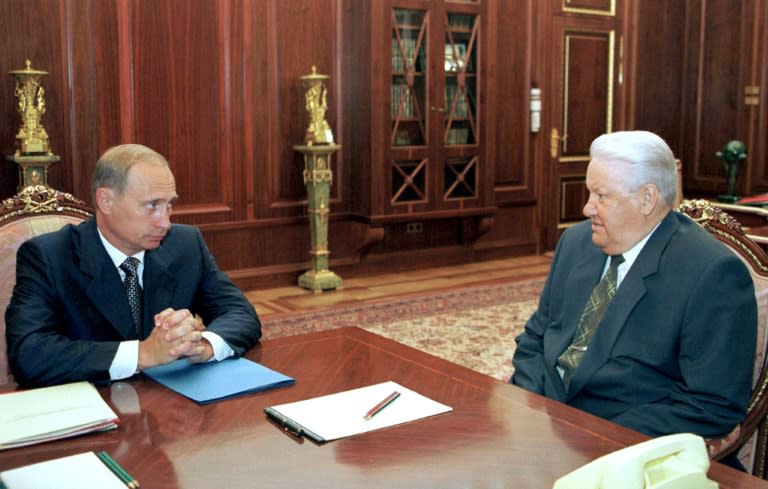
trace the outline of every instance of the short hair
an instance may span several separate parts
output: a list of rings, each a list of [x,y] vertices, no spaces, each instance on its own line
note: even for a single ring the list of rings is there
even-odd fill
[[[98,188],[104,187],[113,189],[119,195],[123,192],[127,184],[127,173],[133,165],[139,162],[150,162],[169,167],[168,161],[162,155],[148,147],[138,144],[124,144],[108,148],[97,161],[92,181],[92,197],[96,202],[96,192]]]
[[[601,135],[594,140],[590,147],[590,157],[605,160],[620,160],[628,164],[632,169],[630,174],[626,176],[626,182],[633,191],[638,189],[643,185],[651,183],[656,185],[662,198],[671,206],[676,200],[678,185],[678,174],[676,160],[672,151],[666,142],[656,134],[646,131],[620,131]]]

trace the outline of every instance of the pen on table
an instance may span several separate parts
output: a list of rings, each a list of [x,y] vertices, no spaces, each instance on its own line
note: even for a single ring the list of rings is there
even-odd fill
[[[368,420],[377,414],[396,399],[400,396],[400,392],[394,391],[387,397],[372,408],[365,414],[364,419]]]
[[[139,482],[135,479],[106,452],[102,451],[97,453],[98,458],[124,483],[131,489],[137,489],[140,487]]]

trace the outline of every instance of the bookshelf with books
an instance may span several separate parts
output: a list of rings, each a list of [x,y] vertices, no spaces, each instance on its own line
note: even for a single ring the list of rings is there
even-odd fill
[[[483,130],[485,110],[493,92],[482,84],[483,67],[482,54],[488,26],[484,25],[487,2],[478,1],[437,0],[426,2],[419,0],[386,0],[367,6],[349,2],[351,15],[362,19],[359,36],[367,26],[370,33],[369,44],[355,42],[350,59],[361,60],[367,55],[369,63],[370,85],[350,97],[350,103],[359,106],[359,95],[370,97],[369,122],[354,127],[369,129],[361,160],[369,162],[369,168],[359,168],[356,213],[363,220],[375,225],[414,220],[488,217],[497,211],[492,204],[492,177],[487,169]]]

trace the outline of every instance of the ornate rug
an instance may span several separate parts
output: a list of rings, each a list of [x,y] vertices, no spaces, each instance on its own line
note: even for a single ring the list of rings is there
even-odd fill
[[[545,276],[520,281],[411,296],[393,301],[379,302],[263,320],[263,331],[265,339],[350,326],[356,326],[499,379],[508,380],[512,372],[511,358],[515,347],[514,339],[535,309]]]

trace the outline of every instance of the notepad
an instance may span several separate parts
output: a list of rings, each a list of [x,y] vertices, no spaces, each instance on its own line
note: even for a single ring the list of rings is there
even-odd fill
[[[0,395],[0,449],[6,449],[74,436],[95,431],[117,428],[118,417],[101,396],[94,386],[84,381],[56,386],[21,391]]]
[[[282,427],[298,436],[305,435],[319,442],[323,442],[368,432],[450,412],[452,408],[391,381],[301,401],[273,406],[265,408],[265,413]],[[399,396],[374,416],[369,419],[364,418],[370,409],[394,392],[400,392]]]
[[[50,487],[58,489],[126,489],[126,485],[92,452],[78,454],[28,465],[0,472],[0,480],[9,489],[37,489]]]
[[[278,372],[252,361],[242,358],[231,358],[216,362],[193,364],[184,359],[178,360],[172,363],[146,369],[143,373],[157,382],[182,395],[200,404],[204,404],[245,394],[295,384],[295,379]]]

